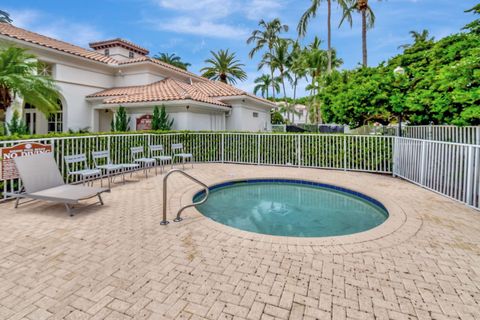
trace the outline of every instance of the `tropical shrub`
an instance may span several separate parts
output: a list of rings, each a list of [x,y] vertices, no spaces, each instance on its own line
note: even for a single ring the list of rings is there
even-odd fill
[[[28,127],[25,123],[21,118],[20,114],[16,109],[13,113],[12,118],[10,122],[6,124],[8,134],[11,135],[24,135],[29,133]]]
[[[172,127],[174,122],[174,119],[170,119],[166,111],[165,105],[162,105],[160,110],[158,106],[154,106],[152,121],[152,130],[157,130],[166,131],[171,130]]]
[[[130,131],[129,123],[131,119],[130,118],[126,113],[126,109],[122,106],[120,106],[114,116],[111,123],[111,130],[115,132],[121,132]]]

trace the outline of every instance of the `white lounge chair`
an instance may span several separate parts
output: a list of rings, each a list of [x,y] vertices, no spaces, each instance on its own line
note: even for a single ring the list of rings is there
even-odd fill
[[[193,154],[191,153],[187,153],[183,152],[183,150],[184,148],[182,143],[175,143],[177,144],[172,144],[171,149],[172,149],[173,157],[173,161],[174,163],[176,158],[180,158],[182,161],[182,168],[185,169],[185,163],[187,160],[191,160],[190,161],[193,169]]]
[[[85,186],[65,184],[63,178],[51,153],[42,153],[33,155],[15,158],[14,161],[23,185],[23,191],[19,193],[10,193],[7,195],[16,197],[15,209],[20,205],[20,199],[25,198],[32,199],[28,202],[35,200],[41,200],[64,204],[68,213],[73,216],[75,209],[72,207],[77,204],[82,200],[98,197],[98,201],[86,207],[99,204],[103,206],[103,201],[101,197],[101,193],[109,191],[110,189]]]

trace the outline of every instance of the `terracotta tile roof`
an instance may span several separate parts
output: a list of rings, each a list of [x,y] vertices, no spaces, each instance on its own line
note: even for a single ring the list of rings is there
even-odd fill
[[[81,47],[58,40],[16,27],[7,23],[0,23],[0,35],[4,35],[13,38],[60,51],[78,56],[100,62],[107,63],[117,63],[117,61],[98,52],[88,50]]]
[[[216,81],[208,81],[206,82],[200,82],[192,84],[195,88],[204,94],[211,97],[219,97],[248,96],[252,98],[271,105],[275,107],[275,103],[257,96],[249,93],[233,86],[222,82]]]
[[[119,45],[125,48],[130,49],[137,52],[141,54],[147,55],[149,52],[149,50],[138,45],[130,41],[120,38],[114,38],[116,39],[112,39],[99,41],[89,43],[89,45],[92,49],[103,48],[111,47],[117,45]]]
[[[188,84],[168,78],[148,85],[115,88],[104,90],[94,94],[87,96],[89,98],[104,97],[103,104],[114,104],[137,103],[146,102],[167,101],[190,100],[227,107],[228,105],[208,96],[197,90],[192,86]]]
[[[208,79],[204,78],[193,73],[180,68],[174,66],[164,62],[147,56],[142,56],[144,57],[140,57],[126,60],[118,62],[119,65],[123,65],[136,63],[143,62],[151,62],[164,67],[183,74],[189,77],[194,78],[201,81],[208,81]]]

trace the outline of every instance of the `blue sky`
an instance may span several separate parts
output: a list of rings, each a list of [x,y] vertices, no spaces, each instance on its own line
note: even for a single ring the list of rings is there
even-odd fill
[[[197,74],[204,65],[203,61],[210,56],[209,50],[228,49],[237,52],[239,58],[246,66],[248,80],[236,85],[252,92],[254,79],[263,72],[257,70],[258,56],[252,60],[248,59],[249,46],[245,43],[249,33],[256,28],[259,19],[271,19],[277,17],[290,26],[289,36],[294,37],[298,19],[309,5],[311,0],[95,0],[70,1],[36,0],[2,0],[0,8],[11,13],[15,25],[37,32],[87,47],[89,42],[118,37],[125,38],[149,49],[152,55],[158,52],[176,53],[193,66],[189,69]],[[456,32],[473,18],[471,14],[464,14],[464,10],[474,6],[479,0],[400,0],[376,1],[370,0],[371,5],[377,17],[375,28],[368,33],[369,65],[375,65],[399,52],[397,47],[410,41],[409,31],[428,29],[437,39]],[[340,17],[340,13],[334,3],[332,43],[344,61],[342,68],[352,68],[358,65],[361,60],[361,36],[358,16],[354,18],[353,29],[347,25],[337,28]],[[309,31],[303,42],[307,43],[316,35],[326,41],[326,5],[322,4],[319,15],[311,21]],[[304,94],[304,89],[300,88],[300,95]]]

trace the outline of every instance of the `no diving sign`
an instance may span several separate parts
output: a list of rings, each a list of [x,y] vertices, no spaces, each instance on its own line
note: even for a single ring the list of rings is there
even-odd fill
[[[17,157],[27,156],[29,155],[41,153],[52,152],[52,146],[48,144],[34,143],[22,143],[9,147],[5,147],[0,149],[1,164],[1,180],[8,180],[15,179],[19,177],[18,172],[14,163],[13,159]]]

